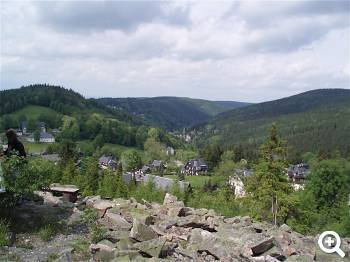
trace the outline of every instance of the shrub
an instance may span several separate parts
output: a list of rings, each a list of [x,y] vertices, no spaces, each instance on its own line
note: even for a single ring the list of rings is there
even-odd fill
[[[4,220],[0,220],[0,247],[5,246],[7,246],[9,244],[8,235],[8,225]]]

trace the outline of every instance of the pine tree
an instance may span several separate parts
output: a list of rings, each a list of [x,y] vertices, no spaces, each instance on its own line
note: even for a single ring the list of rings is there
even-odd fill
[[[284,222],[287,216],[292,203],[292,198],[289,197],[290,193],[293,191],[285,173],[285,170],[287,166],[286,160],[286,149],[283,142],[279,137],[277,133],[277,129],[275,125],[273,125],[270,131],[269,137],[265,144],[261,148],[259,163],[256,168],[256,173],[248,181],[247,190],[250,194],[250,198],[252,202],[252,206],[254,207],[253,213],[259,218],[265,220],[271,220],[275,225],[281,220]]]

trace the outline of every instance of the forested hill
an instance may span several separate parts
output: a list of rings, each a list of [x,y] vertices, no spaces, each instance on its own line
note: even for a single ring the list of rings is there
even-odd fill
[[[32,85],[19,88],[20,89],[12,89],[0,91],[0,116],[3,115],[12,113],[25,107],[31,105],[47,107],[52,109],[62,114],[69,115],[82,112],[97,112],[115,117],[119,120],[132,122],[133,121],[138,121],[126,113],[115,110],[96,102],[94,99],[86,99],[78,93],[62,87],[42,84]]]
[[[27,122],[29,133],[37,131],[37,122],[44,122],[48,130],[57,129],[61,130],[56,140],[69,139],[74,141],[89,140],[98,141],[98,144],[108,143],[117,144],[125,146],[143,146],[144,141],[147,137],[148,127],[145,126],[143,121],[134,116],[126,114],[125,112],[105,106],[93,99],[86,99],[79,94],[71,90],[56,86],[42,85],[32,85],[16,89],[0,91],[0,133],[9,128],[19,128],[23,122]]]
[[[309,151],[332,151],[339,150],[345,154],[350,154],[350,90],[342,89],[320,89],[303,93],[289,97],[272,101],[252,105],[242,108],[231,110],[223,113],[217,116],[211,121],[205,125],[195,127],[197,134],[196,142],[200,145],[210,142],[225,146],[242,144],[249,148],[257,148],[263,140],[272,124],[276,124],[283,137],[291,148],[291,152],[297,154]]]
[[[248,105],[248,103],[229,101],[211,101],[200,99],[196,99],[177,97],[155,97],[151,98],[102,98],[97,100],[105,105],[120,109],[125,112],[140,116],[149,124],[161,127],[169,130],[173,130],[191,126],[208,120],[212,117],[227,110],[242,107]]]

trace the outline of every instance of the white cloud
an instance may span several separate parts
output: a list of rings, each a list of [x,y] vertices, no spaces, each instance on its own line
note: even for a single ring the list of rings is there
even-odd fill
[[[86,6],[75,2],[60,2],[41,5],[36,2],[2,2],[1,63],[1,89],[16,88],[22,85],[45,82],[64,86],[78,91],[87,96],[149,96],[172,95],[227,100],[263,101],[317,88],[350,88],[349,64],[349,5],[347,1],[263,2],[244,1],[240,2],[150,2],[135,2],[130,6],[107,2],[93,2]]]

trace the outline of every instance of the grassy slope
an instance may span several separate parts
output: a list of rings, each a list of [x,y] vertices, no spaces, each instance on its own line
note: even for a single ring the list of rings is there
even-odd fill
[[[50,108],[46,107],[32,105],[26,106],[23,108],[8,115],[11,116],[15,117],[24,116],[22,115],[26,116],[27,119],[37,119],[40,115],[45,114],[53,113],[58,114],[57,112]]]

